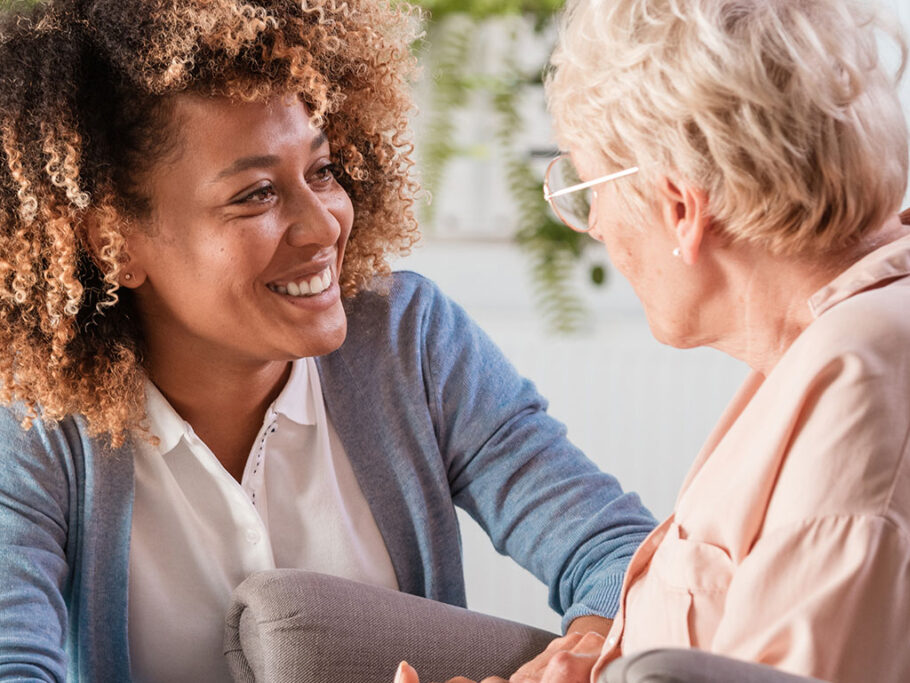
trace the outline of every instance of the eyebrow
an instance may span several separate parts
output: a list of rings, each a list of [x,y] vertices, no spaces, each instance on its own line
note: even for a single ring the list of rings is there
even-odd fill
[[[281,158],[275,155],[258,155],[245,157],[238,159],[221,171],[214,177],[212,182],[216,182],[225,178],[236,174],[251,168],[268,167],[274,166],[278,164]],[[315,151],[327,142],[327,135],[321,130],[311,143],[310,150]]]

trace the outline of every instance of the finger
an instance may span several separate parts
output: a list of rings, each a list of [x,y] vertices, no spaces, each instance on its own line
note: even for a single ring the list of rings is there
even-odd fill
[[[543,675],[540,679],[540,683],[589,683],[591,672],[598,658],[598,654],[581,654],[565,651],[554,654]]]
[[[409,665],[406,661],[402,661],[399,665],[394,678],[394,683],[419,683],[419,678],[415,669]]]

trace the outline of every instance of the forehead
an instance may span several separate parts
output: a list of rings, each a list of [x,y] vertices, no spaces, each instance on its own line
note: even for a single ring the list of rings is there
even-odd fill
[[[311,124],[307,107],[295,97],[276,97],[262,102],[243,102],[221,97],[210,97],[186,94],[177,96],[174,101],[172,122],[181,141],[181,149],[191,152],[190,158],[202,163],[221,163],[232,158],[254,154],[279,153],[284,148],[298,148],[322,139],[323,133]]]

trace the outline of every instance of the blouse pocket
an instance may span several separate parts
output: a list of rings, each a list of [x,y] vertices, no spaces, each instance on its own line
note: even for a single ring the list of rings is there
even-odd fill
[[[719,546],[680,537],[679,525],[673,523],[656,549],[646,571],[629,588],[625,605],[626,627],[623,636],[623,651],[627,652],[656,647],[709,647],[722,616],[726,595],[733,573],[734,565],[728,554]]]

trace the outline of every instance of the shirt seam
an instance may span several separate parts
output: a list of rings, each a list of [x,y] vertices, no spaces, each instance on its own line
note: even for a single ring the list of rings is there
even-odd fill
[[[426,388],[429,399],[429,405],[431,409],[432,420],[436,433],[437,443],[440,443],[440,435],[438,431],[443,423],[441,416],[443,415],[441,398],[438,392],[431,391],[432,387],[438,387],[439,383],[437,382],[433,367],[434,360],[428,336],[425,332],[429,327],[427,319],[430,313],[430,307],[424,307],[420,319],[421,328],[420,335],[426,354],[426,374],[430,384]]]
[[[756,546],[760,544],[765,540],[770,538],[807,527],[827,521],[847,520],[851,521],[870,520],[878,520],[892,528],[910,544],[910,530],[906,529],[889,516],[880,511],[879,512],[830,514],[808,517],[777,527],[766,534],[762,534],[751,548],[748,553],[737,565],[741,565],[754,551]]]

